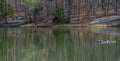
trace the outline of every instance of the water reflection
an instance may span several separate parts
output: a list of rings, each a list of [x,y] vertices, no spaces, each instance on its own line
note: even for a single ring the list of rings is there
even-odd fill
[[[118,28],[113,28],[110,27],[106,28],[91,28],[91,31],[97,33],[105,34],[116,35],[120,35],[120,29]]]
[[[120,44],[119,39],[120,41],[120,35],[114,34],[115,35],[110,34],[102,33],[98,31],[96,32],[94,32],[94,28],[92,31],[91,28],[81,28],[77,27],[71,28],[73,27],[68,28],[66,27],[64,28],[1,28],[0,31],[0,61],[119,61],[120,52],[119,54],[120,48],[119,49]],[[117,42],[116,44],[104,45],[100,45],[96,43],[97,40],[101,39],[99,40],[103,39],[116,40]],[[113,32],[119,30],[119,28],[112,30]]]

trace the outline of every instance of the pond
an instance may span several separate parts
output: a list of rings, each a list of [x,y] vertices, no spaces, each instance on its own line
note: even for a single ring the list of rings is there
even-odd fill
[[[54,27],[52,28],[0,28],[0,61],[120,61],[120,28],[98,28],[76,27]],[[95,42],[98,40],[114,40],[117,42],[113,44],[99,44]]]

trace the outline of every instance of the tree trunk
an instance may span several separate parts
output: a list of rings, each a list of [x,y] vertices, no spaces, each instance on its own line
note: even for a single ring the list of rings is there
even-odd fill
[[[37,18],[38,8],[34,7],[33,14],[33,16],[34,24],[37,25]]]
[[[118,10],[118,6],[117,8],[118,4],[118,2],[117,4],[118,0],[115,0],[114,2],[115,8],[114,6],[115,15],[117,15]]]
[[[102,3],[101,7],[102,5],[102,10],[104,13],[104,17],[106,14],[106,7],[105,0],[101,0],[101,5]]]
[[[57,0],[55,0],[55,7],[56,9],[58,5]]]
[[[8,6],[7,3],[8,5],[8,0],[6,0],[5,5],[5,14],[4,19],[4,23],[8,23],[7,14],[7,10]]]
[[[80,19],[80,13],[81,9],[80,11],[81,7],[81,0],[77,1],[79,2],[78,7],[78,22]]]
[[[28,14],[30,22],[32,23],[33,22],[31,17],[30,13]]]
[[[110,4],[110,0],[107,0],[108,5],[107,6],[106,14],[109,15]]]
[[[47,11],[46,0],[43,0],[43,4],[44,10],[43,8],[44,12],[44,17],[45,19],[47,15],[46,11],[47,13],[46,9]]]
[[[98,2],[96,0],[91,2],[94,2],[90,4],[92,4],[92,15],[96,17],[96,11],[98,4],[97,5]]]
[[[65,16],[64,11],[64,0],[62,0],[62,10],[63,16]]]
[[[0,23],[2,20],[2,16],[0,14]]]
[[[90,6],[89,1],[90,0],[86,0],[86,11],[87,15],[90,15],[90,11],[89,13],[90,9],[89,11],[90,7],[89,4]]]
[[[71,22],[70,21],[71,13],[71,0],[68,0],[68,19],[67,23]]]

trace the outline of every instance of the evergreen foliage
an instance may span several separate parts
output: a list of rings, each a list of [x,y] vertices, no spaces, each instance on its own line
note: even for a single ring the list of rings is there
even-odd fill
[[[14,12],[13,8],[10,4],[6,3],[6,1],[5,0],[1,0],[0,7],[0,19],[3,19],[5,16],[10,15],[10,16],[14,14]]]
[[[53,16],[53,23],[57,24],[61,24],[65,23],[64,14],[62,13],[62,9],[60,7],[56,7],[55,12],[53,14],[54,18]]]
[[[85,15],[81,18],[84,20],[90,20],[90,16],[89,15]]]

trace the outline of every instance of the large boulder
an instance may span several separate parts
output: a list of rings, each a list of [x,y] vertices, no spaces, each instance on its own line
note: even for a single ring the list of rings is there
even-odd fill
[[[102,25],[106,25],[111,26],[120,25],[120,15],[115,15],[117,16],[111,16],[102,18],[92,19],[95,20],[89,23],[92,25],[99,25],[97,24]]]

